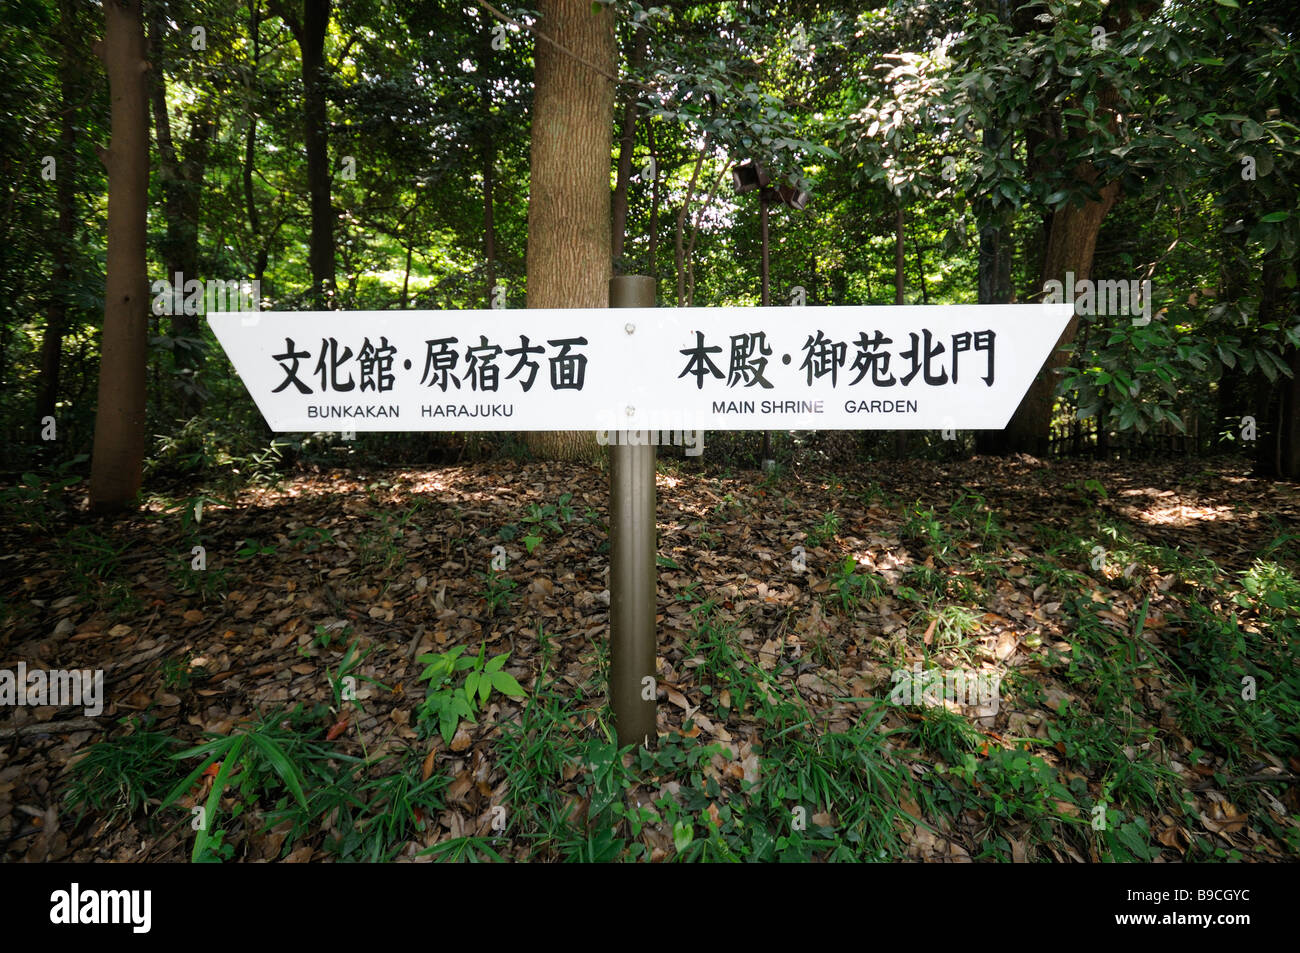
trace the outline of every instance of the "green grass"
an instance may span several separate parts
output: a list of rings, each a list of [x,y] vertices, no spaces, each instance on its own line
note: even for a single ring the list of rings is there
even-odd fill
[[[122,719],[128,733],[93,745],[72,765],[72,781],[66,794],[67,803],[82,817],[90,810],[101,816],[107,825],[121,817],[134,817],[160,801],[173,778],[170,757],[181,743],[165,733],[144,730],[141,720]]]

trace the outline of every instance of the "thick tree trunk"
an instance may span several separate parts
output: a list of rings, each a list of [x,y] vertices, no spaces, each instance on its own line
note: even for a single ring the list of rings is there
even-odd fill
[[[56,417],[63,337],[67,327],[72,278],[71,257],[75,242],[76,215],[75,202],[75,132],[77,121],[76,88],[80,58],[76,50],[75,9],[71,0],[60,0],[60,32],[61,46],[60,69],[60,139],[56,165],[56,200],[58,212],[58,228],[53,249],[53,286],[42,343],[36,403],[35,426],[38,440],[46,417]]]
[[[1113,181],[1099,187],[1100,198],[1077,208],[1071,201],[1052,213],[1039,289],[1049,279],[1064,281],[1065,272],[1073,271],[1076,282],[1089,278],[1097,236],[1103,220],[1119,197],[1119,182]],[[1026,452],[1041,456],[1047,452],[1059,368],[1069,359],[1064,351],[1054,350],[1030,387],[1005,430],[998,434],[987,434],[981,449],[991,452]],[[1149,17],[1158,4],[1150,0],[1141,0],[1123,5],[1111,4],[1101,24],[1109,35],[1121,30],[1135,19]],[[1038,144],[1053,134],[1048,128],[1028,130],[1028,150],[1033,161],[1032,176],[1059,165],[1055,154],[1039,155]],[[1026,4],[1009,16],[1021,34],[1044,29],[1033,8]],[[1112,129],[1116,125],[1113,113],[1119,99],[1116,89],[1104,88],[1099,97],[1099,113],[1110,113]],[[1091,162],[1082,162],[1073,169],[1075,178],[1093,184],[1098,182],[1098,171]],[[1058,348],[1072,343],[1077,332],[1078,316],[1072,317],[1058,343]],[[1001,5],[1001,17],[1008,18],[1009,5]],[[1099,433],[1106,431],[1106,422],[1099,419]]]
[[[594,7],[588,0],[539,0],[541,38],[535,48],[535,89],[532,122],[527,262],[528,307],[533,308],[606,308],[611,265],[609,176],[613,117],[615,53],[614,13],[604,5]],[[595,459],[600,449],[592,432],[534,432],[527,435],[527,444],[536,456],[561,460]],[[564,46],[574,56],[559,49],[546,37]]]
[[[1072,272],[1076,283],[1090,278],[1097,237],[1104,218],[1119,196],[1119,183],[1111,182],[1100,188],[1100,199],[1077,208],[1069,202],[1052,215],[1041,284],[1053,278],[1064,283],[1066,272]],[[991,435],[989,451],[1005,453],[1024,452],[1039,456],[1046,455],[1057,381],[1057,370],[1068,361],[1068,353],[1059,349],[1073,342],[1078,329],[1078,315],[1071,318],[1044,367],[1036,377],[1005,430],[999,435]],[[1090,164],[1076,168],[1076,176],[1087,181],[1096,181],[1096,172]],[[1105,421],[1099,421],[1099,428],[1105,428]]]
[[[979,240],[978,275],[978,303],[983,304],[997,304],[1008,303],[1011,299],[1010,265],[1011,261],[1010,248],[1004,237],[1004,229],[1008,222],[1008,216],[990,211],[978,224]],[[999,144],[1000,130],[994,126],[983,130],[982,136],[985,149],[992,149]]]
[[[141,485],[146,429],[147,317],[150,303],[146,271],[146,218],[149,173],[147,68],[140,0],[105,0],[105,38],[99,49],[109,78],[111,109],[111,141],[102,153],[109,179],[105,311],[90,487],[91,509],[102,512],[124,509],[134,501]]]

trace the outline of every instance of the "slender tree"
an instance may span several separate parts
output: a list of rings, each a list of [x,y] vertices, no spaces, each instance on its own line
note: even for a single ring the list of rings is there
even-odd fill
[[[105,310],[89,498],[93,510],[104,512],[123,509],[133,503],[141,484],[146,432],[147,315],[150,302],[146,270],[146,217],[149,176],[147,62],[140,0],[105,0],[105,36],[96,48],[107,69],[111,103],[111,135],[109,147],[99,149],[109,180]]]

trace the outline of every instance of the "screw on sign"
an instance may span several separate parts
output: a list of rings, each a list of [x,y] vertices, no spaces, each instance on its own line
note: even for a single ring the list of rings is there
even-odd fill
[[[453,311],[208,313],[208,322],[273,432],[595,430],[611,448],[611,699],[620,744],[653,744],[655,735],[655,692],[644,692],[644,679],[655,677],[655,451],[652,439],[610,439],[610,432],[797,429],[908,430],[1004,429],[1073,314],[1072,304],[654,309],[654,279],[625,275],[611,281],[611,305],[622,310],[616,318],[602,309],[507,309]]]

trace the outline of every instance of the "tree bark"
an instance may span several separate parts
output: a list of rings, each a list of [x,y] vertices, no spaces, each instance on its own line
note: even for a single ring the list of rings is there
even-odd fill
[[[150,85],[165,210],[165,231],[161,251],[167,282],[173,282],[178,273],[186,280],[199,278],[199,244],[200,202],[212,129],[206,104],[197,113],[192,123],[189,141],[178,148],[174,140],[166,104],[166,78],[161,55],[162,38],[165,30],[162,9],[157,9],[151,22],[151,43],[155,58]],[[198,413],[202,405],[199,379],[205,356],[201,341],[200,316],[187,314],[182,309],[170,317],[174,339],[173,359],[177,370],[189,378],[180,395],[181,416],[188,418]]]
[[[1283,377],[1279,379],[1280,402],[1276,460],[1277,476],[1290,481],[1300,481],[1300,349],[1288,345],[1283,355],[1292,373],[1290,378]]]
[[[109,183],[105,310],[90,486],[90,505],[95,512],[110,512],[131,506],[140,489],[145,446],[148,289],[146,269],[146,221],[149,170],[148,119],[145,46],[140,0],[105,0],[105,38],[99,49],[109,80],[111,108],[111,140],[101,154],[107,169]]]
[[[312,278],[312,298],[316,308],[325,309],[334,288],[335,272],[334,215],[331,198],[331,178],[328,153],[328,121],[325,91],[325,68],[324,43],[330,19],[331,0],[303,0],[301,18],[281,0],[274,0],[270,9],[288,25],[300,49],[304,90],[303,132],[306,155],[310,213],[309,267]]]
[[[496,245],[494,204],[496,151],[492,126],[492,76],[489,66],[494,62],[491,46],[491,31],[481,31],[480,42],[479,69],[482,74],[480,89],[481,128],[480,133],[480,160],[484,182],[483,191],[485,306],[491,308],[496,278]]]
[[[1077,208],[1071,201],[1051,214],[1045,255],[1039,288],[1049,279],[1064,281],[1066,271],[1073,271],[1076,282],[1090,277],[1096,241],[1102,222],[1119,197],[1119,182],[1113,181],[1099,187],[1099,197]],[[1047,453],[1058,371],[1068,360],[1068,353],[1058,349],[1072,343],[1079,327],[1077,314],[1071,320],[1004,431],[985,435],[981,449],[986,452],[1027,452],[1041,457]],[[1102,21],[1107,34],[1121,30],[1135,18],[1147,18],[1158,5],[1150,0],[1140,0],[1131,4],[1110,6]],[[1057,138],[1050,129],[1029,130],[1028,148],[1033,167],[1031,175],[1060,166],[1053,153],[1037,155],[1036,145],[1044,139]],[[1029,5],[1017,9],[1011,18],[1020,33],[1043,29]],[[1113,130],[1118,94],[1114,88],[1106,88],[1099,95],[1099,111],[1109,114]],[[1096,185],[1100,174],[1091,161],[1074,166],[1074,178]],[[1099,420],[1099,434],[1106,430],[1106,421]],[[1008,8],[1002,7],[1004,18]]]
[[[905,213],[900,198],[895,217],[895,305],[901,305],[905,303]]]
[[[58,227],[53,249],[53,285],[42,342],[35,419],[36,436],[38,440],[46,417],[56,417],[63,338],[67,327],[72,278],[71,257],[75,244],[76,213],[75,200],[75,132],[77,121],[76,90],[80,57],[75,49],[75,9],[71,0],[60,0],[60,34],[61,46],[60,69],[60,136],[56,167],[56,200],[58,212]]]
[[[905,304],[905,211],[900,196],[895,216],[895,305]],[[906,431],[896,430],[893,435],[894,454],[896,459],[903,459],[907,453],[908,436]]]
[[[614,96],[613,82],[598,70],[611,75],[615,67],[614,13],[605,6],[594,7],[588,0],[539,0],[541,38],[535,48],[535,89],[532,121],[527,262],[528,308],[606,308],[611,264],[609,179]],[[595,459],[601,451],[592,432],[531,432],[526,436],[529,449],[539,457],[562,460]],[[572,57],[546,38],[572,51]]]
[[[617,273],[625,272],[622,261],[626,240],[626,225],[629,208],[629,185],[636,138],[637,110],[637,93],[635,88],[629,83],[622,94],[619,142],[620,146],[611,215],[612,263]],[[643,62],[647,52],[650,32],[646,26],[637,27],[631,42],[628,57],[629,72],[635,74]]]
[[[242,171],[245,203],[252,243],[257,249],[253,272],[262,295],[270,295],[270,290],[265,285],[265,274],[269,258],[268,249],[270,238],[261,235],[261,222],[256,203],[253,182],[255,169],[257,124],[258,118],[253,106],[254,99],[253,92],[257,69],[260,64],[260,4],[255,0],[249,4],[250,22],[250,67],[248,73],[247,87],[249,95],[249,111],[245,136],[245,151]]]
[[[676,297],[677,307],[685,307],[686,300],[685,249],[684,245],[685,223],[694,194],[702,166],[709,148],[709,138],[706,134],[704,145],[696,160],[683,202],[676,215],[674,238],[674,262],[676,281]]]
[[[693,262],[693,254],[700,230],[703,216],[712,203],[719,186],[732,166],[728,161],[716,177],[707,196],[694,217],[690,239],[687,244],[684,258],[687,276],[687,284],[686,301],[688,307],[694,307],[695,276]]]
[[[1271,384],[1266,383],[1263,373],[1255,372],[1260,381],[1253,403],[1266,411],[1258,414],[1261,429],[1255,470],[1258,475],[1294,481],[1300,479],[1300,351],[1288,344],[1281,354],[1294,376],[1279,375]],[[1285,271],[1283,259],[1274,251],[1264,259],[1261,276],[1258,318],[1261,324],[1285,322],[1285,316],[1277,314],[1282,305],[1281,279]]]
[[[649,221],[649,233],[647,259],[647,274],[657,275],[657,262],[659,231],[660,193],[660,173],[654,133],[654,124],[648,121],[646,125],[648,147],[654,166],[654,173],[652,185],[652,197]]]
[[[1042,278],[1039,287],[1048,280],[1055,279],[1064,282],[1067,271],[1072,272],[1076,283],[1090,278],[1096,242],[1103,220],[1119,196],[1119,182],[1110,182],[1100,188],[1100,200],[1086,203],[1081,208],[1068,203],[1052,214]],[[1034,380],[1005,430],[989,435],[987,452],[1013,453],[1023,452],[1038,456],[1046,455],[1057,381],[1057,371],[1069,360],[1069,354],[1061,349],[1073,342],[1078,330],[1078,315],[1073,315],[1043,368]],[[1076,177],[1094,183],[1098,174],[1089,162],[1076,168]],[[1106,426],[1105,421],[1099,421],[1099,430]]]

